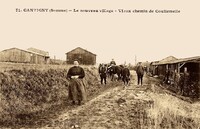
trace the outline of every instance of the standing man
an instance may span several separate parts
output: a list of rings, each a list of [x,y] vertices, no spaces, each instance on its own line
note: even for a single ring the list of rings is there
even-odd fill
[[[141,81],[141,86],[143,82],[144,68],[142,65],[142,62],[139,62],[137,67],[136,70],[138,81],[138,86]]]
[[[189,86],[190,76],[188,72],[187,67],[184,67],[184,71],[183,80],[184,78],[183,83],[183,95],[185,96],[189,96],[189,92],[190,88]]]
[[[110,66],[115,65],[116,65],[116,63],[113,58],[111,62],[110,61]]]
[[[170,70],[169,68],[166,68],[165,76],[163,82],[167,84],[171,83],[169,82]]]
[[[180,91],[181,95],[185,96],[189,96],[189,82],[190,76],[187,70],[187,67],[184,67],[184,72],[182,76],[181,74],[180,82],[179,86],[180,84]]]
[[[79,65],[78,61],[74,61],[74,66],[69,69],[67,75],[67,79],[69,79],[69,100],[73,101],[72,102],[72,104],[76,104],[77,100],[79,105],[83,104],[86,100],[85,82],[84,84],[83,80],[84,76],[85,78],[85,73],[83,68],[79,66]]]
[[[173,74],[174,85],[177,90],[178,88],[180,78],[180,74],[176,71],[178,70],[176,68]]]
[[[101,84],[103,84],[103,80],[106,85],[107,72],[107,69],[105,65],[106,64],[101,64],[99,67],[99,72],[101,80]]]

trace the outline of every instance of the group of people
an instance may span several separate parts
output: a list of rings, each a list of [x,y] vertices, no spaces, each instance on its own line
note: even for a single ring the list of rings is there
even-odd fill
[[[101,84],[103,84],[104,81],[105,85],[107,83],[106,80],[107,75],[109,71],[108,70],[109,67],[111,67],[116,65],[116,63],[113,58],[111,62],[110,63],[108,68],[107,66],[104,64],[100,64],[99,71],[100,76],[101,80]],[[143,77],[145,70],[145,68],[143,67],[141,62],[139,62],[136,68],[137,78],[138,79],[137,83],[139,86],[139,84],[143,85]],[[123,67],[121,70],[122,79],[125,83],[125,80],[127,83],[130,79],[130,72],[129,68],[125,65],[121,67]]]
[[[101,81],[100,81],[102,85],[104,83],[106,86],[107,80],[108,71],[111,69],[109,68],[116,65],[116,63],[113,58],[109,65],[107,64],[101,63],[99,66],[98,70],[100,77]]]
[[[67,74],[67,78],[69,81],[69,91],[68,95],[73,105],[77,104],[80,105],[84,104],[86,100],[86,88],[85,90],[86,84],[83,79],[85,76],[85,72],[83,68],[79,66],[79,65],[78,61],[74,61],[74,66],[69,69]],[[101,67],[99,68],[99,72],[101,80],[101,84],[103,84],[103,81],[106,85],[107,81],[106,79],[107,77],[107,72],[108,68],[105,64],[101,64]],[[139,63],[136,70],[137,75],[138,79],[138,84],[139,86],[139,82],[142,86],[144,71],[144,67]],[[124,74],[124,76],[122,76],[122,79],[124,82],[124,83],[130,81],[130,72],[128,67],[126,66],[125,65],[122,71],[122,75]],[[111,62],[110,61],[110,66],[115,66],[116,64],[116,63],[113,58]]]
[[[74,61],[74,66],[69,69],[67,74],[67,78],[69,81],[69,99],[71,100],[72,104],[79,104],[79,105],[83,104],[86,100],[86,89],[85,91],[86,84],[83,79],[85,76],[85,72],[83,68],[79,66],[79,65],[78,61]],[[168,67],[166,70],[166,74],[165,74],[163,82],[169,84],[173,84],[179,90],[182,95],[186,96],[190,95],[189,94],[190,89],[188,89],[190,84],[190,75],[186,67],[185,66],[183,74],[181,76],[176,70],[172,72]],[[111,60],[110,64],[101,64],[101,67],[98,68],[101,81],[99,82],[102,84],[107,84],[108,69],[109,69],[114,66],[116,66],[116,63],[113,58],[112,61]],[[145,70],[145,68],[143,67],[141,62],[139,62],[135,69],[137,74],[137,84],[139,85],[143,85],[143,77]],[[129,68],[125,65],[122,70],[121,73],[121,79],[128,84],[128,83],[130,80],[130,72]]]
[[[107,82],[106,83],[107,79],[107,77],[108,75],[111,79],[111,81],[114,81],[115,79],[120,80],[121,78],[125,85],[128,85],[128,83],[130,79],[130,71],[128,67],[126,66],[128,65],[116,65],[116,63],[113,58],[112,61],[108,64],[103,64],[105,63],[100,64],[98,70],[99,70],[99,74],[101,79],[101,84],[104,84],[102,83],[106,84]]]
[[[180,91],[178,92],[184,96],[189,96],[189,89],[190,75],[187,69],[187,67],[184,67],[184,71],[182,75],[181,75],[176,71],[178,70],[171,71],[171,69],[170,68],[166,68],[165,76],[164,77],[163,81],[164,83],[172,85],[172,83],[174,87],[178,90]]]

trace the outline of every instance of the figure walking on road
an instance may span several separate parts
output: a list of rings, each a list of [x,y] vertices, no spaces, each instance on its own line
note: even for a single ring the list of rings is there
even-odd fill
[[[107,72],[107,66],[106,68],[105,64],[101,64],[99,67],[99,72],[101,80],[101,84],[103,84],[103,80],[106,85]]]
[[[76,104],[77,100],[79,105],[83,104],[86,100],[86,95],[85,86],[86,86],[83,80],[84,76],[85,78],[85,73],[83,68],[79,66],[79,65],[78,61],[74,61],[74,66],[70,68],[67,74],[67,79],[69,79],[69,100],[73,101],[72,102],[72,104]]]
[[[143,79],[144,71],[144,67],[143,67],[141,62],[139,62],[137,67],[136,70],[138,81],[138,86],[141,82],[141,85],[143,85]]]

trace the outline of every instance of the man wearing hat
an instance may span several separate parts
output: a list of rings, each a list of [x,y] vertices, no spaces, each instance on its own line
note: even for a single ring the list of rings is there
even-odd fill
[[[110,66],[115,65],[116,65],[116,63],[113,58],[111,62],[110,61]]]
[[[142,65],[142,62],[139,62],[137,67],[136,70],[138,81],[138,86],[141,81],[141,86],[143,82],[144,68]]]

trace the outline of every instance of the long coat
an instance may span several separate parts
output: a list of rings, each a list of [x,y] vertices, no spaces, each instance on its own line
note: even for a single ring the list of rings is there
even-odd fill
[[[136,71],[137,75],[144,75],[144,67],[142,65],[138,65],[140,66],[137,66]]]
[[[71,67],[68,72],[67,75],[68,80],[69,78],[69,100],[76,101],[86,101],[86,89],[85,91],[86,84],[84,82],[83,78],[85,77],[85,73],[83,69],[84,68],[82,68],[78,66],[73,66],[75,67]],[[78,76],[78,78],[73,78],[74,76]]]

